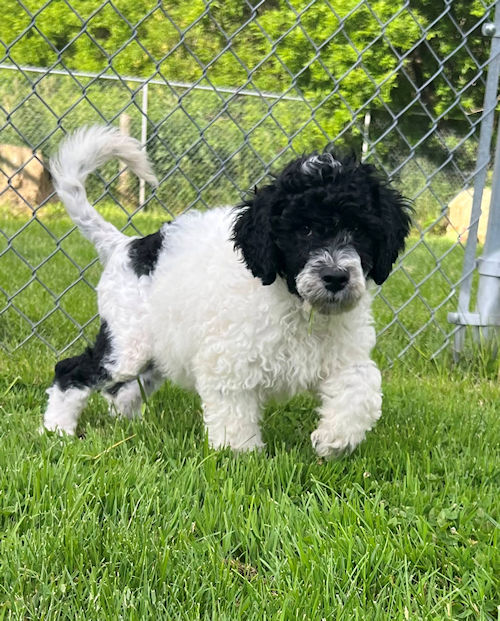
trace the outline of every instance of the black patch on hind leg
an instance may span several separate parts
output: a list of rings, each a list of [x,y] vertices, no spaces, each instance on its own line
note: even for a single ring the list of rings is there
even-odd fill
[[[129,249],[129,256],[132,268],[137,276],[149,275],[154,271],[164,239],[162,230],[161,229],[155,233],[146,236],[142,238],[130,240]]]
[[[106,388],[106,393],[107,393],[112,396],[116,396],[119,391],[122,387],[126,385],[126,382],[118,382]]]
[[[140,371],[135,379],[128,381],[122,381],[114,383],[105,387],[105,392],[114,398],[123,387],[132,382],[141,382],[143,386],[147,388],[153,385],[153,381],[150,375],[155,369],[153,362],[149,361]]]
[[[109,329],[106,322],[102,321],[101,326],[94,345],[87,347],[83,354],[62,360],[56,364],[54,382],[62,390],[73,388],[95,387],[100,385],[104,382],[109,379],[109,375],[104,366],[104,359],[111,353],[111,343]]]

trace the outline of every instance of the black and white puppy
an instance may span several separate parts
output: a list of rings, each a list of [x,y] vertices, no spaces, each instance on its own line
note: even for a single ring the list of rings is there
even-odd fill
[[[123,160],[140,177],[153,184],[157,182],[139,143],[111,128],[93,127],[80,130],[65,140],[51,165],[55,187],[73,220],[96,247],[104,268],[97,290],[101,327],[96,344],[79,356],[58,362],[43,425],[48,429],[74,434],[80,414],[92,390],[102,390],[113,411],[129,417],[141,412],[141,392],[151,393],[167,378],[199,393],[211,446],[250,449],[263,446],[259,424],[263,406],[270,397],[287,397],[307,389],[317,391],[321,399],[319,427],[312,433],[312,443],[321,457],[353,449],[381,415],[381,374],[369,355],[376,341],[371,314],[370,280],[380,285],[387,278],[410,229],[410,209],[406,200],[383,180],[374,167],[327,153],[302,157],[290,163],[270,184],[256,191],[252,198],[238,208],[222,207],[203,212],[190,211],[145,238],[129,238],[105,221],[87,201],[84,184],[88,174],[114,156]]]

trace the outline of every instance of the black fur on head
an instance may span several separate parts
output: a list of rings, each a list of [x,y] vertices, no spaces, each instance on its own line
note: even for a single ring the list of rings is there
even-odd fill
[[[233,232],[234,245],[241,250],[246,267],[266,285],[272,284],[278,274],[285,278],[291,292],[297,293],[296,278],[311,257],[322,250],[337,247],[339,243],[354,249],[359,256],[365,278],[371,278],[379,285],[386,280],[399,253],[403,248],[411,223],[411,208],[408,201],[385,181],[372,165],[357,162],[353,157],[342,158],[332,153],[314,154],[294,160],[268,185],[256,191],[252,198],[239,206]]]

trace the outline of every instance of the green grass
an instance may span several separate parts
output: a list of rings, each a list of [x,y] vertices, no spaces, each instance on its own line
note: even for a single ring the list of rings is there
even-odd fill
[[[441,336],[429,329],[401,362],[389,369],[385,361],[405,344],[402,334],[392,328],[383,335],[377,355],[384,369],[384,415],[376,428],[352,456],[336,461],[319,461],[310,447],[309,436],[315,425],[314,398],[305,394],[286,404],[269,404],[264,421],[265,453],[241,455],[209,450],[203,430],[198,397],[167,385],[148,402],[143,422],[108,419],[102,397],[93,397],[80,426],[84,437],[73,439],[37,434],[55,358],[37,338],[29,340],[19,351],[0,360],[0,619],[257,619],[498,619],[499,430],[500,389],[497,364],[482,360],[453,367],[446,355],[434,363],[426,360]],[[35,222],[13,242],[33,266],[57,247]],[[79,270],[58,254],[45,266],[44,281],[58,297]],[[10,293],[30,276],[10,250],[0,257],[0,285]],[[87,284],[76,294],[59,298],[66,311],[85,323],[95,310],[95,301]],[[54,300],[35,280],[18,304],[33,319],[43,316]],[[23,322],[11,314],[0,316],[1,341],[11,346],[19,342]],[[94,255],[92,249],[74,233],[63,243],[82,269]],[[404,302],[408,287],[403,272],[387,282],[383,296],[392,303]],[[44,338],[58,348],[65,345],[70,334],[49,319],[38,327]],[[431,260],[421,248],[409,255],[405,267],[414,278],[424,273]],[[435,307],[446,288],[435,280],[421,295]],[[374,304],[379,328],[391,319],[387,305],[380,298]],[[70,227],[64,218],[42,220],[60,238]],[[403,320],[417,329],[425,316],[417,307]],[[5,218],[0,228],[10,234],[20,228],[19,218]],[[444,239],[430,240],[432,252],[445,253],[451,245]],[[459,257],[449,253],[447,272],[460,271]],[[96,284],[98,268],[84,269],[90,284]],[[154,217],[139,223],[154,229]],[[89,336],[97,326],[88,325]]]

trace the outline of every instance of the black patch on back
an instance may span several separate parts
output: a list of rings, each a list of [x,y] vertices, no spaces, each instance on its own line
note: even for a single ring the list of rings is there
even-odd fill
[[[132,268],[137,276],[149,275],[155,269],[158,258],[163,242],[163,233],[161,229],[155,233],[146,236],[142,238],[131,240],[129,247],[129,255]]]
[[[104,366],[104,359],[111,353],[111,343],[109,330],[106,321],[102,321],[101,326],[94,345],[87,347],[83,354],[62,360],[56,364],[54,383],[58,385],[61,390],[67,390],[75,387],[80,388],[97,386],[109,379],[109,375]]]

